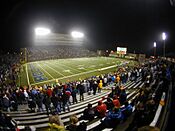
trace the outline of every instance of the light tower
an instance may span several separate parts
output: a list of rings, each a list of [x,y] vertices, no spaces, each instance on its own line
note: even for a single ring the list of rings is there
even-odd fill
[[[166,37],[167,37],[165,32],[162,33],[162,38],[164,42],[163,47],[163,57],[167,56],[166,55],[165,48],[165,43]]]
[[[154,42],[154,57],[156,57],[156,42]]]

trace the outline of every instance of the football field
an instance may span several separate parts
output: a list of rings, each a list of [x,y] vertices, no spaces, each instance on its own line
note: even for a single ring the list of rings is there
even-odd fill
[[[75,80],[84,79],[93,76],[111,72],[115,71],[119,65],[120,65],[129,61],[127,60],[114,58],[106,57],[93,57],[89,58],[75,58],[65,59],[47,60],[34,62],[30,62],[23,65],[20,71],[19,79],[18,80],[18,84],[22,86],[27,85],[41,85],[51,83],[55,83],[56,81],[63,82],[67,82]],[[130,61],[131,64],[134,64],[134,61]]]

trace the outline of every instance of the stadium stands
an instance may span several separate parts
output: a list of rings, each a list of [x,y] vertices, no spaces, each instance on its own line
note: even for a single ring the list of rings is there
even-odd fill
[[[17,112],[9,112],[9,115],[13,117],[12,118],[16,120],[18,125],[21,126],[33,126],[37,128],[49,127],[48,126],[48,117],[46,114],[46,112],[28,113],[26,110],[20,110]],[[67,113],[61,112],[60,117],[63,121],[65,125],[69,123],[69,116],[75,114],[79,117],[78,118],[81,116],[84,109],[87,105],[87,103],[92,103],[94,108],[96,106],[98,101],[102,99],[102,97],[107,96],[110,92],[110,90],[105,90],[107,91],[103,91],[103,92],[96,95],[86,95],[85,100],[85,101],[77,103],[79,104],[70,105],[70,113],[66,112]],[[130,89],[136,88],[136,86],[137,84],[137,87],[142,86],[143,86],[143,82],[140,82],[141,79],[139,79],[139,81],[135,83],[136,82],[128,82],[125,86],[126,89],[128,89],[127,93],[128,95],[127,99],[132,99],[137,93],[137,91],[133,91]],[[88,126],[88,129],[91,129],[92,127],[93,126]],[[92,99],[89,99],[90,98]]]
[[[122,99],[121,90],[125,90],[126,96],[127,101],[133,106],[133,113],[124,121],[123,117],[115,127],[107,127],[103,125],[103,121],[108,117],[106,116],[101,119],[97,117],[92,121],[85,120],[81,120],[81,122],[85,122],[87,125],[87,130],[134,130],[146,125],[156,126],[158,119],[161,114],[160,112],[164,107],[166,99],[165,95],[168,91],[168,86],[170,83],[170,70],[169,66],[164,66],[165,62],[158,59],[155,63],[149,63],[139,69],[138,67],[132,71],[131,76],[127,77],[126,78],[124,74],[120,74],[120,79],[113,77],[117,74],[112,75],[108,80],[107,86],[103,87],[101,93],[99,89],[96,95],[92,93],[92,89],[86,89],[86,93],[84,95],[84,100],[70,105],[71,98],[67,99],[67,97],[65,103],[69,105],[70,110],[64,112],[61,107],[61,112],[57,112],[66,127],[70,124],[69,116],[76,115],[80,119],[83,114],[84,109],[87,107],[88,103],[91,103],[93,108],[96,109],[97,104],[101,99],[103,103],[104,102],[108,102],[106,98],[110,98],[115,101],[117,95],[121,104]],[[75,83],[70,82],[65,85],[55,86],[52,90],[50,86],[41,89],[33,87],[33,88],[29,90],[25,88],[21,88],[12,90],[6,85],[3,85],[7,87],[1,90],[1,107],[5,113],[12,117],[16,122],[19,128],[23,129],[29,126],[34,129],[41,130],[45,130],[48,126],[49,120],[48,116],[50,116],[56,108],[54,106],[54,101],[51,101],[48,108],[45,101],[49,102],[48,96],[53,97],[56,93],[57,95],[61,92],[61,97],[63,97],[66,92],[63,91],[72,92],[72,88]],[[36,109],[31,112],[33,110],[29,110],[27,103],[29,104],[29,98],[34,102]],[[79,92],[81,92],[81,89],[85,81],[81,81],[81,83],[76,83],[76,89],[77,87]],[[99,88],[100,79],[104,81],[104,79],[100,78],[93,81],[93,86],[97,83],[97,87]],[[40,110],[38,101],[40,98],[44,100],[41,103],[44,107]],[[15,104],[6,106],[6,102],[14,102]],[[18,106],[18,111],[12,111],[15,107],[16,103]],[[64,106],[64,98],[60,102]],[[80,98],[79,94],[77,94],[76,98]],[[120,109],[126,106],[122,104]],[[106,113],[110,112],[110,109]],[[66,93],[66,98],[68,95]],[[26,104],[22,102],[27,102]],[[52,108],[49,106],[52,105]],[[38,112],[35,111],[38,109]],[[124,125],[124,127],[120,127]]]
[[[32,48],[33,47],[28,48],[28,60],[29,62],[34,61],[43,60],[54,59],[71,58],[87,57],[91,57],[96,56],[98,55],[94,52],[86,49],[80,46],[68,46],[60,45],[58,46],[39,46]]]

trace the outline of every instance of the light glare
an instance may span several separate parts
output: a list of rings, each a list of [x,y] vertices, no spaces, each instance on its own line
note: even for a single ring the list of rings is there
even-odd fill
[[[84,36],[84,34],[80,32],[74,31],[72,32],[71,33],[72,37],[75,38],[83,38]]]
[[[163,31],[162,35],[162,39],[165,40],[166,40],[166,35]]]
[[[156,47],[156,42],[154,42],[154,47]]]
[[[35,34],[38,35],[42,36],[47,35],[51,32],[50,29],[41,27],[39,27],[35,29]]]

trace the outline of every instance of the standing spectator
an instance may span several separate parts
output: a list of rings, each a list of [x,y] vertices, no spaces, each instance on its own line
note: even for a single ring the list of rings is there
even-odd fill
[[[98,85],[98,92],[101,93],[101,91],[103,84],[101,79]]]
[[[94,81],[93,88],[93,95],[96,95],[96,93],[98,85],[96,81]]]
[[[36,103],[38,107],[38,111],[40,112],[43,111],[43,106],[42,108],[43,102],[43,98],[44,100],[43,95],[39,90],[38,93],[36,96]]]
[[[76,99],[77,90],[73,85],[72,89],[72,93],[71,93],[73,100],[73,105],[76,101],[77,104],[77,97]]]
[[[57,94],[52,94],[54,95],[51,97],[52,104],[53,102],[54,107],[56,110],[56,112],[57,114],[61,112],[60,101],[59,96],[55,95]]]
[[[68,96],[65,91],[64,89],[63,91],[62,100],[63,106],[63,110],[65,113],[65,108],[66,106],[69,112],[70,110],[68,102],[69,97]]]
[[[84,97],[85,87],[81,84],[79,88],[80,94],[80,101],[84,101]]]
[[[47,94],[50,98],[52,95],[52,90],[50,86],[49,87],[48,85]]]
[[[104,86],[105,88],[107,85],[107,78],[105,76],[103,80]]]
[[[9,113],[10,109],[10,101],[8,97],[7,98],[7,94],[4,94],[3,99],[2,103],[3,101],[3,109],[4,111],[8,111]]]
[[[118,74],[116,78],[116,82],[119,86],[120,84],[120,76]]]
[[[49,114],[49,109],[51,113],[52,112],[51,107],[51,99],[47,93],[44,97],[43,102],[43,103],[45,106],[47,113],[48,116]]]

